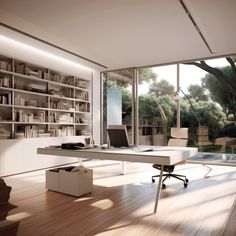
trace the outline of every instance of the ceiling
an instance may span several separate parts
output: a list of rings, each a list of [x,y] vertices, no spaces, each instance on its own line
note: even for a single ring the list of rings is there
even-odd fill
[[[236,32],[235,28],[236,16],[236,0],[228,0],[134,0],[45,0],[0,0],[0,21],[4,24],[88,59],[90,59],[81,63],[99,70],[106,70],[172,63],[182,61],[203,58],[207,58],[236,53]],[[190,13],[191,17],[186,13],[186,9]]]

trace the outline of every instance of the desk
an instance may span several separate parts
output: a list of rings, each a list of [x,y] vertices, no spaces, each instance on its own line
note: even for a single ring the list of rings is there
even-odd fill
[[[82,158],[96,159],[103,160],[109,160],[124,161],[157,164],[159,164],[163,167],[161,167],[159,182],[157,187],[156,200],[155,199],[154,214],[157,211],[158,201],[160,197],[160,191],[163,172],[164,165],[173,165],[177,163],[187,159],[198,154],[198,148],[180,147],[165,147],[145,146],[147,147],[135,148],[129,148],[125,149],[121,148],[117,148],[103,149],[99,148],[79,150],[71,150],[56,148],[49,148],[51,147],[43,148],[38,148],[37,151],[38,154],[50,155],[63,156]],[[153,151],[143,151],[149,148],[153,149]]]

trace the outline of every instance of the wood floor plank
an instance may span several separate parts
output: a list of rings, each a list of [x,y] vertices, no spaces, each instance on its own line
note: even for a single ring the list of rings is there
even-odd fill
[[[157,214],[153,214],[154,203],[157,185],[151,183],[151,176],[158,173],[150,164],[128,163],[128,175],[120,175],[120,165],[113,161],[92,161],[84,163],[88,167],[92,167],[94,171],[94,185],[92,193],[78,198],[45,190],[45,171],[38,171],[4,178],[6,184],[13,187],[10,202],[17,207],[9,211],[9,219],[18,216],[20,222],[17,235],[21,236],[54,235],[80,235],[115,235],[155,235],[182,236],[197,235],[201,236],[220,235],[232,236],[236,234],[235,216],[236,212],[235,202],[236,198],[236,168],[214,166],[209,178],[204,178],[207,169],[201,165],[190,164],[178,167],[177,172],[188,176],[190,182],[188,188],[183,188],[182,182],[172,179],[166,181],[167,188],[161,191],[161,197],[158,208]]]

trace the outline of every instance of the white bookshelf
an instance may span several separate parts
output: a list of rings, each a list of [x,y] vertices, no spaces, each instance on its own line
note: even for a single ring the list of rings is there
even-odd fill
[[[13,139],[18,138],[29,138],[44,137],[48,136],[53,137],[58,136],[71,136],[92,135],[92,72],[90,78],[80,78],[28,63],[3,56],[0,56],[0,138],[3,139],[9,138]]]

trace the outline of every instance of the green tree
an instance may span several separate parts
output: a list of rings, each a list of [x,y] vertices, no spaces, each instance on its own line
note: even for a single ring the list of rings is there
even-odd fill
[[[130,123],[132,114],[132,95],[130,91],[126,88],[122,88],[122,120],[123,120],[122,122],[126,124],[129,123]]]
[[[227,62],[229,63],[229,67],[219,68],[215,68],[208,65],[205,61],[185,63],[185,64],[194,65],[204,70],[210,74],[204,78],[203,82],[205,87],[209,89],[212,100],[217,101],[223,108],[227,116],[231,113],[234,115],[234,119],[236,120],[235,107],[236,109],[236,67],[234,59],[231,57],[226,57]]]
[[[153,72],[154,71],[150,68],[141,68],[143,69],[139,69],[139,84],[141,84],[145,82],[147,83],[150,82],[155,81],[157,77],[157,74]]]
[[[149,95],[143,95],[139,97],[139,112],[140,122],[141,124],[150,123],[158,119],[163,122],[161,113],[160,108],[161,107],[167,119],[166,121],[169,127],[173,125],[173,118],[175,114],[175,102],[168,96],[163,96],[157,97],[151,94],[147,94]]]
[[[210,74],[214,75],[219,82],[221,83],[223,88],[228,91],[228,93],[235,97],[236,85],[236,67],[234,59],[231,57],[227,57],[225,58],[229,64],[231,72],[230,74],[226,73],[219,68],[215,68],[210,66],[205,62],[207,61],[193,62],[186,63],[184,64],[190,65],[194,65],[204,70]]]
[[[202,77],[202,83],[204,88],[208,89],[208,90],[210,94],[210,98],[214,101],[218,103],[222,106],[223,110],[228,118],[230,114],[233,114],[234,118],[235,121],[236,119],[236,91],[234,95],[233,95],[226,89],[224,88],[222,84],[215,76],[211,74],[207,74],[203,79]],[[228,76],[229,77],[233,77],[231,67],[227,66],[227,67],[220,68],[222,72]]]
[[[189,127],[190,132],[190,138],[196,145],[197,143],[197,129],[199,125],[195,115],[196,115],[196,113],[199,118],[201,126],[207,126],[209,130],[209,138],[212,140],[219,136],[220,129],[222,129],[226,120],[226,117],[222,109],[216,102],[210,101],[199,101],[197,102],[193,99],[191,99],[192,103],[194,107],[194,111],[187,100],[183,99],[181,103],[181,118],[182,126],[185,127]]]
[[[173,94],[175,89],[173,85],[172,85],[166,80],[163,79],[159,81],[160,82],[155,81],[150,85],[149,92],[154,95],[158,97],[158,96],[171,95]]]
[[[207,96],[205,87],[197,85],[191,84],[188,88],[189,97],[192,98],[193,98],[197,101],[207,101],[208,99],[208,94]]]

